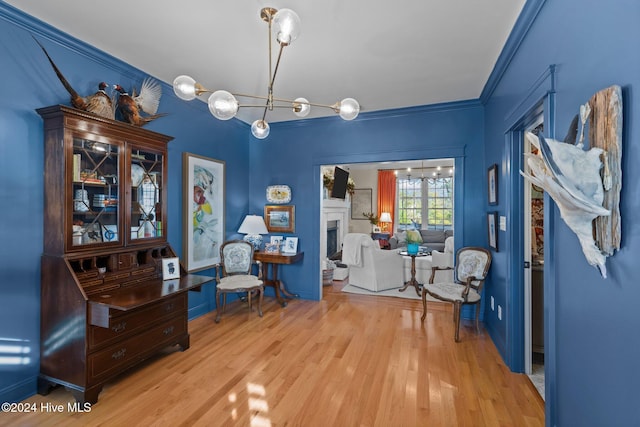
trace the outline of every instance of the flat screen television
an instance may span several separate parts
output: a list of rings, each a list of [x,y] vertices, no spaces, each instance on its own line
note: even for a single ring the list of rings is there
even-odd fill
[[[349,172],[342,169],[336,166],[334,172],[334,184],[330,196],[331,198],[345,199],[346,195]]]

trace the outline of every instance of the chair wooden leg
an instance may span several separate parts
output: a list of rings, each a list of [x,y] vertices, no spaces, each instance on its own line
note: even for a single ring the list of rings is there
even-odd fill
[[[219,290],[218,292],[217,290],[216,295],[217,304],[216,311],[217,315],[216,316],[215,322],[218,323],[220,322],[221,316],[221,310],[222,296]]]
[[[264,288],[262,287],[261,286],[258,290],[259,295],[258,296],[258,313],[260,317],[263,317],[262,306],[264,292]]]
[[[454,311],[455,333],[455,342],[460,342],[459,337],[460,319],[461,303],[457,301],[455,302],[454,303]]]
[[[475,315],[476,331],[479,332],[479,315],[480,309],[480,305],[479,301],[476,305]]]
[[[423,287],[421,297],[422,298],[423,312],[421,317],[421,321],[424,322],[425,319],[427,314],[427,304],[426,297],[427,293],[425,287]]]
[[[251,313],[252,311],[252,292],[250,289],[247,293],[247,297],[249,305],[250,311]]]

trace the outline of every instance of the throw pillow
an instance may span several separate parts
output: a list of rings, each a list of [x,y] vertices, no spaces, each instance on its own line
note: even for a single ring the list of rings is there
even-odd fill
[[[400,231],[402,232],[398,232],[394,237],[396,238],[397,242],[399,245],[407,243],[406,242],[406,231]]]
[[[407,236],[407,240],[409,240],[413,243],[419,243],[417,244],[423,243],[422,237],[420,232],[418,231],[420,230],[407,230],[406,232]]]

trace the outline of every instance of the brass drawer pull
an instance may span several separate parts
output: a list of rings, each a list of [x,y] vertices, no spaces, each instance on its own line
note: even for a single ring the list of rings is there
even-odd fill
[[[174,330],[174,326],[169,326],[171,327],[168,327],[163,330],[163,334],[166,336],[172,334],[173,334]]]
[[[126,328],[126,322],[121,322],[115,325],[111,328],[113,332],[118,333],[119,333],[125,330]]]
[[[112,359],[116,360],[121,359],[126,356],[126,348],[123,348],[112,354]]]
[[[168,303],[170,304],[166,304],[165,309],[165,311],[169,312],[170,311],[174,310],[175,306],[175,304],[173,303]]]

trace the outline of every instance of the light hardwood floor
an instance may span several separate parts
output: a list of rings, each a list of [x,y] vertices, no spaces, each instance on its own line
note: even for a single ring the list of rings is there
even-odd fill
[[[292,300],[286,308],[280,308],[272,298],[265,298],[263,319],[239,302],[229,303],[220,324],[214,324],[215,312],[190,321],[191,348],[184,352],[171,350],[132,369],[105,386],[96,404],[84,413],[69,413],[67,404],[73,402],[71,394],[60,387],[47,396],[34,395],[24,402],[35,404],[35,413],[0,414],[0,425],[12,426],[318,426],[544,426],[544,403],[526,375],[513,373],[506,367],[486,331],[476,333],[471,321],[462,321],[459,344],[454,343],[451,306],[430,302],[424,326],[420,321],[421,301],[340,293],[341,283],[324,287],[325,296],[321,302]],[[47,404],[64,406],[63,413],[46,413],[42,407]]]

